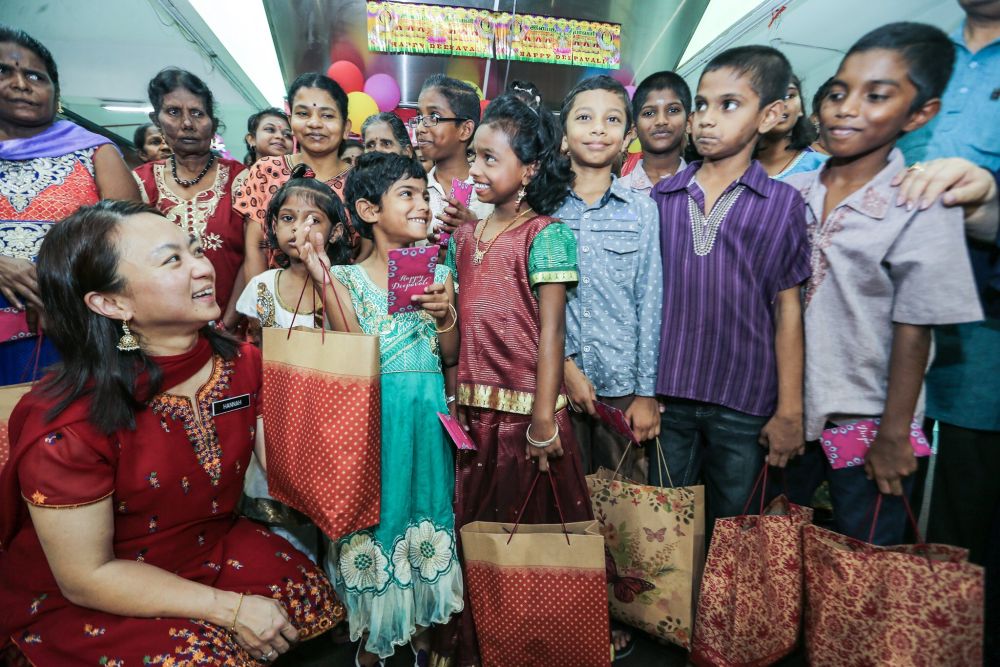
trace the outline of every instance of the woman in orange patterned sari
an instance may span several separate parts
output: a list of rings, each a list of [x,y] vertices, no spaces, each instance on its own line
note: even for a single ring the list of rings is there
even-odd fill
[[[157,74],[149,83],[149,97],[154,110],[150,115],[174,151],[169,158],[142,165],[134,170],[145,200],[162,212],[164,216],[201,241],[204,251],[216,269],[216,298],[223,311],[222,321],[228,329],[234,327],[239,317],[234,305],[244,285],[241,268],[244,257],[244,225],[242,216],[233,208],[232,183],[245,168],[240,162],[216,156],[211,150],[211,142],[218,125],[214,112],[214,97],[204,82],[190,72],[170,67]]]
[[[221,314],[213,294],[215,273],[199,242],[141,204],[111,201],[83,208],[53,228],[40,249],[38,263],[40,290],[48,314],[46,328],[64,362],[17,405],[10,419],[11,458],[0,475],[0,654],[9,640],[16,657],[38,667],[73,665],[225,665],[245,667],[276,658],[300,640],[318,636],[345,616],[324,574],[285,540],[235,513],[252,449],[264,461],[259,396],[262,380],[261,356],[251,344],[240,344],[207,326]]]
[[[138,192],[117,149],[108,139],[65,120],[56,120],[59,90],[58,69],[48,49],[26,33],[0,26],[0,386],[35,379],[34,367],[42,368],[57,360],[53,347],[45,342],[37,349],[37,316],[41,307],[33,262],[43,238],[52,225],[83,205],[95,203],[101,198],[138,199]]]

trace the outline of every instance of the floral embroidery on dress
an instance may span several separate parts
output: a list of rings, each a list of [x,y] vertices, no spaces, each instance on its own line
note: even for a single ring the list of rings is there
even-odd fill
[[[284,604],[291,621],[300,634],[300,640],[307,639],[327,630],[345,617],[345,609],[335,596],[328,580],[314,568],[307,568],[299,564],[298,569],[302,576],[302,581],[298,582],[286,577],[283,582],[284,586],[273,585],[269,587],[273,598]]]
[[[390,578],[388,567],[389,562],[383,550],[368,532],[359,532],[352,535],[349,541],[343,545],[339,561],[339,574],[343,579],[346,587],[349,591],[357,593],[371,590],[380,592],[388,585]]]
[[[174,667],[204,665],[235,667],[254,664],[254,660],[240,647],[236,645],[234,636],[223,628],[201,621],[192,621],[197,628],[197,632],[184,628],[170,628],[169,636],[177,641],[173,654],[146,655],[143,660],[143,665],[163,665],[167,667]]]
[[[266,285],[261,281],[257,286],[257,292],[256,307],[257,319],[262,327],[275,327],[275,298]]]
[[[106,632],[106,628],[94,626],[88,623],[89,624],[85,624],[83,630],[85,635],[89,637],[96,637],[104,635]]]
[[[38,597],[32,600],[29,610],[31,615],[37,614],[40,608],[43,601],[47,598],[47,594],[43,593]]]
[[[35,505],[40,505],[44,504],[48,497],[41,493],[41,492],[37,490],[32,493],[31,500]]]
[[[152,488],[160,488],[160,483],[158,479],[157,472],[153,471],[148,474],[146,478]]]
[[[41,244],[51,227],[52,223],[41,221],[14,220],[0,222],[0,255],[34,261],[38,254]]]
[[[45,157],[26,160],[0,160],[0,195],[6,198],[17,212],[22,213],[29,207],[35,198],[48,188],[64,184],[76,167],[77,162],[82,163],[90,174],[94,174],[93,159],[95,148],[87,148],[57,157]]]
[[[450,570],[455,560],[454,542],[449,531],[438,528],[430,521],[425,520],[407,528],[404,539],[400,542],[405,542],[407,558],[411,567],[421,579],[429,583],[433,583]]]
[[[22,636],[23,643],[28,644],[40,644],[42,640],[41,636],[37,633],[26,632]]]
[[[234,363],[214,356],[212,375],[196,395],[201,424],[195,417],[191,402],[187,397],[165,394],[156,395],[150,402],[153,412],[161,416],[161,423],[167,431],[166,418],[182,422],[187,436],[193,447],[198,461],[209,477],[213,486],[219,486],[222,470],[222,451],[216,431],[211,409],[212,403],[222,398],[225,391],[229,389]]]
[[[832,245],[834,236],[843,229],[842,221],[848,211],[845,207],[839,207],[830,214],[825,222],[814,219],[808,224],[808,232],[811,244],[811,254],[810,261],[812,273],[807,282],[804,293],[804,302],[807,307],[827,275],[829,264],[824,252]]]
[[[157,531],[158,527],[158,515],[154,515],[150,517],[148,524],[148,532],[153,533]]]
[[[190,490],[190,483],[188,477],[184,476],[181,480],[181,486],[184,494],[187,495]]]
[[[49,434],[45,436],[44,441],[46,445],[52,446],[56,444],[60,440],[65,436],[60,432],[55,432]]]
[[[225,186],[228,181],[229,169],[227,165],[218,162],[216,177],[212,187],[197,194],[190,200],[180,198],[167,187],[165,178],[167,167],[165,162],[153,166],[154,181],[159,195],[158,208],[166,218],[199,239],[206,250],[218,250],[223,244],[222,238],[213,233],[206,234],[208,223],[213,216],[219,203],[225,196]]]

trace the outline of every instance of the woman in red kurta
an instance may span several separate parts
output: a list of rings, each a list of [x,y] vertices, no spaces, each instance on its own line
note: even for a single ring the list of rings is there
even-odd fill
[[[210,290],[215,273],[198,245],[173,225],[137,204],[106,202],[81,210],[55,227],[41,247],[38,264],[41,292],[52,317],[46,328],[65,361],[17,405],[10,421],[12,455],[0,478],[0,647],[9,639],[32,665],[256,664],[256,658],[274,659],[295,641],[319,635],[345,615],[323,573],[282,538],[235,514],[252,449],[263,455],[259,395],[263,375],[259,350],[221,336],[205,326],[220,313]],[[129,322],[139,345],[121,335],[118,320]],[[87,379],[83,392],[73,386],[80,377]]]
[[[199,238],[216,271],[216,298],[223,311],[222,321],[231,329],[239,318],[234,305],[243,288],[244,230],[243,218],[233,207],[233,182],[245,168],[241,162],[216,156],[211,149],[211,142],[218,125],[214,112],[214,97],[201,79],[184,70],[169,68],[158,73],[149,83],[149,98],[154,110],[151,117],[174,151],[168,159],[142,165],[134,170],[145,200],[156,207],[166,217],[188,233]]]

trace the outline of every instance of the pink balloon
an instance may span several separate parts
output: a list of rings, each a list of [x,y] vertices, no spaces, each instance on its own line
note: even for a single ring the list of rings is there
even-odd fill
[[[346,93],[355,92],[360,92],[364,85],[364,77],[360,69],[352,62],[342,60],[332,63],[327,71],[327,75],[341,86]]]
[[[364,85],[364,92],[374,99],[380,111],[384,112],[391,111],[397,107],[401,99],[401,93],[398,85],[394,78],[384,73],[372,75]]]
[[[626,85],[624,86],[628,94],[630,100],[633,98],[636,91],[636,86],[632,85]]]

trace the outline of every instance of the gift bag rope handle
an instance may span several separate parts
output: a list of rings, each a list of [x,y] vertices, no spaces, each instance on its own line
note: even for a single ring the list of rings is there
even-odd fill
[[[910,523],[917,539],[915,547],[919,548],[923,547],[926,551],[925,556],[927,560],[928,566],[932,574],[934,573],[933,560],[927,550],[927,545],[915,519],[906,494],[904,493],[901,497]],[[870,545],[874,537],[874,533],[882,503],[884,494],[879,493],[875,503],[872,522],[868,538],[868,544]]]
[[[536,474],[526,497],[517,515],[517,520],[514,525],[508,538],[507,543],[509,545],[520,524],[524,512],[534,492],[540,477],[543,473],[540,469]],[[549,479],[563,531],[568,545],[570,545],[569,535],[564,516],[559,500],[557,489],[555,484],[554,475],[550,470],[546,475]]]
[[[763,515],[765,491],[767,487],[768,465],[765,461],[746,502],[743,509],[742,514],[746,516],[753,498],[759,488],[760,494],[759,515]]]
[[[658,435],[655,439],[656,449],[657,468],[660,473],[660,477],[661,483],[665,473],[670,488],[675,488],[667,466]],[[634,443],[630,440],[624,451],[614,472],[615,477],[617,478],[630,449]]]
[[[336,289],[333,285],[329,273],[330,269],[320,260],[320,264],[324,267],[322,286],[322,296],[324,313],[329,312],[326,295],[326,287],[328,283],[331,286],[338,308],[348,334],[350,331],[350,327],[345,315]],[[307,286],[312,283],[314,287],[313,292],[313,311],[315,312],[316,301],[315,286],[315,282],[310,275],[308,280],[304,281],[302,289],[299,296],[293,313],[293,317],[288,329],[288,333],[285,339],[290,339],[296,318],[299,313],[299,309]],[[325,336],[326,326],[321,327],[321,341],[325,344]]]

